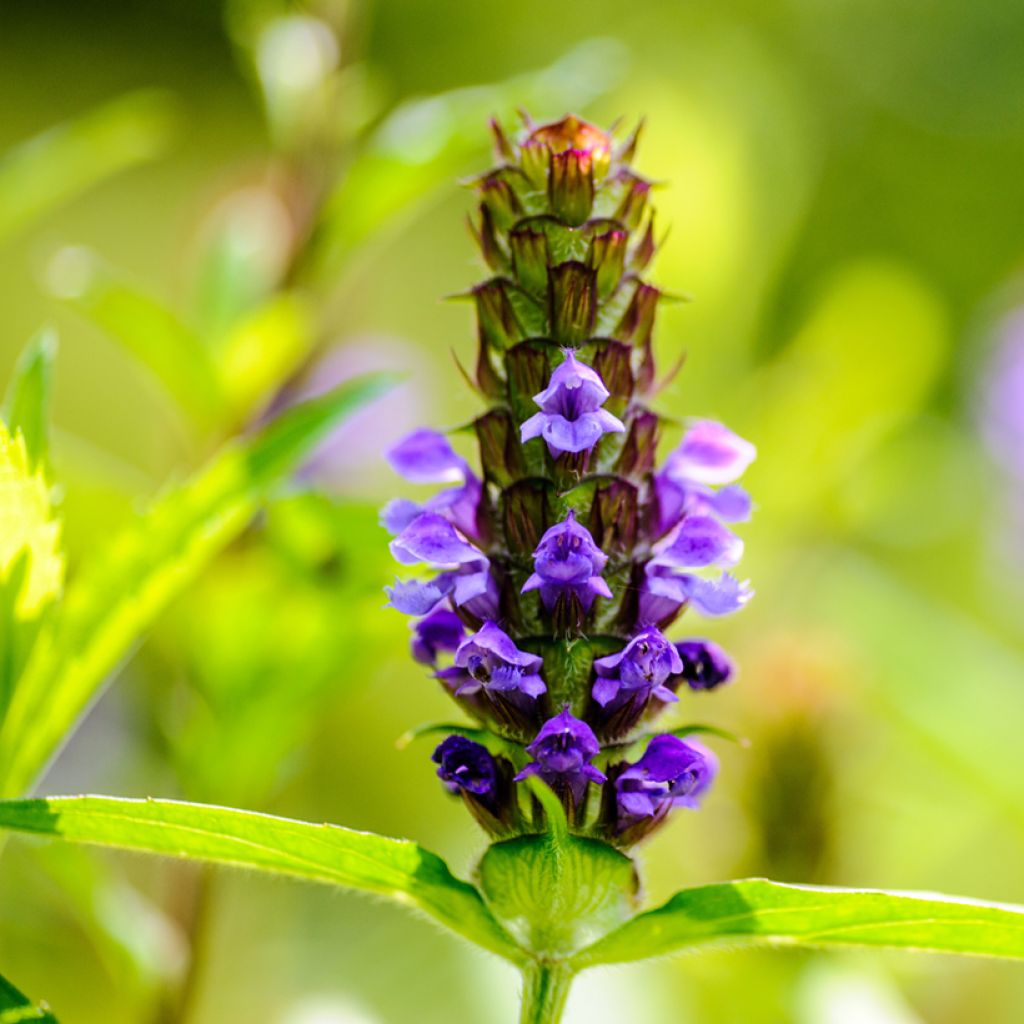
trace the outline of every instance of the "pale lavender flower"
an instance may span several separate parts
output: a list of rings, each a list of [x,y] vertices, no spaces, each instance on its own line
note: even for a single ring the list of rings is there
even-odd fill
[[[624,423],[602,407],[610,394],[597,372],[577,360],[571,350],[567,351],[563,362],[552,372],[548,387],[533,398],[541,410],[521,425],[521,440],[524,444],[533,438],[543,437],[552,455],[590,451],[605,433],[624,432]]]

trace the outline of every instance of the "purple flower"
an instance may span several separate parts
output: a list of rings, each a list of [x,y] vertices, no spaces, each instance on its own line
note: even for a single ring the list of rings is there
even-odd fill
[[[419,616],[426,615],[442,600],[446,593],[436,580],[427,582],[415,581],[402,581],[396,578],[394,586],[384,588],[389,598],[388,605],[404,614]]]
[[[615,793],[618,815],[618,829],[622,831],[644,819],[663,817],[673,806],[697,808],[699,798],[709,787],[717,771],[717,760],[712,753],[695,741],[685,741],[671,735],[660,735],[653,738],[642,757],[619,774],[615,780]]]
[[[585,611],[589,610],[596,596],[611,598],[612,594],[601,574],[607,562],[607,557],[597,546],[588,530],[576,522],[574,512],[570,511],[565,521],[550,528],[545,532],[533,554],[535,571],[524,584],[522,593],[537,589],[546,608],[551,608],[562,595],[576,595]]]
[[[664,470],[669,479],[683,484],[692,483],[715,485],[731,483],[739,478],[756,456],[756,448],[721,424],[710,420],[702,420],[694,423],[686,433],[680,445],[667,459]]]
[[[455,483],[459,485],[440,492],[421,506],[407,499],[394,499],[383,507],[380,521],[393,535],[402,532],[422,513],[432,513],[444,516],[469,537],[478,536],[477,519],[483,486],[465,460],[456,454],[445,437],[436,431],[421,429],[410,434],[387,452],[387,458],[397,473],[413,483]]]
[[[717,617],[733,613],[743,607],[754,594],[748,582],[739,580],[727,573],[722,573],[718,580],[707,579],[688,573],[678,573],[669,565],[652,561],[646,567],[639,602],[639,620],[661,625],[672,620],[684,606],[691,605],[700,613],[709,617]]]
[[[411,643],[411,649],[414,659],[421,663],[434,666],[441,651],[455,652],[463,640],[464,628],[461,619],[451,610],[444,608],[437,608],[415,623],[413,628],[414,634]]]
[[[418,516],[390,542],[389,548],[394,558],[402,565],[413,565],[419,563],[426,563],[438,566],[451,565],[455,566],[469,564],[485,558],[482,552],[457,532],[450,521],[439,515],[430,512]]]
[[[684,664],[676,647],[665,638],[656,627],[647,627],[639,633],[618,653],[597,660],[593,663],[598,675],[592,690],[593,699],[604,708],[634,697],[645,703],[651,695],[664,702],[675,702],[678,698],[665,684],[668,679],[683,672]]]
[[[468,470],[467,463],[455,453],[444,436],[438,432],[428,429],[418,429],[405,437],[385,453],[388,461],[398,474],[414,483],[447,483],[462,482]]]
[[[684,517],[690,515],[713,516],[725,522],[744,522],[750,519],[752,511],[752,501],[746,490],[737,484],[728,485],[718,490],[703,484],[673,480],[663,471],[654,476],[654,487],[656,507],[655,536],[660,537],[677,525]]]
[[[690,515],[685,517],[670,535],[654,547],[654,562],[680,569],[694,569],[712,566],[733,566],[740,560],[744,546],[742,540],[730,531],[715,518],[708,515]]]
[[[681,675],[692,690],[709,690],[729,681],[734,673],[734,667],[731,660],[721,647],[708,640],[690,640],[677,643],[675,647],[682,661]]]
[[[498,784],[498,769],[494,758],[483,745],[459,735],[450,735],[433,751],[432,760],[439,765],[437,774],[447,785],[451,792],[463,791],[478,797],[494,797]]]
[[[412,521],[390,544],[392,555],[403,565],[426,563],[438,566],[453,566],[450,571],[444,572],[428,583],[421,584],[411,583],[388,590],[391,605],[408,614],[426,614],[441,597],[451,594],[456,607],[463,607],[477,618],[491,618],[497,613],[498,595],[488,559],[480,550],[463,537],[447,519],[435,513],[424,513]],[[428,604],[429,598],[435,595],[434,602]]]
[[[552,372],[547,389],[533,397],[541,411],[525,421],[521,428],[521,440],[524,444],[533,438],[543,437],[552,455],[590,451],[605,433],[625,431],[623,423],[602,407],[610,394],[597,372],[577,360],[571,351],[566,351],[564,361]]]
[[[558,793],[570,793],[574,807],[582,803],[588,782],[603,783],[607,777],[589,763],[601,748],[596,737],[588,725],[572,716],[567,706],[561,713],[545,723],[527,749],[534,759],[514,778],[519,781],[536,774]]]
[[[746,491],[732,482],[741,475],[756,455],[755,447],[714,421],[698,421],[686,433],[680,445],[667,459],[664,469],[655,475],[654,484],[656,507],[655,536],[661,536],[677,525],[684,516],[712,516],[727,522],[742,522],[750,518],[752,503]],[[712,485],[729,484],[716,491]]]
[[[483,689],[490,693],[507,695],[513,693],[522,694],[531,699],[536,699],[548,689],[538,673],[542,663],[542,658],[519,650],[512,639],[493,622],[486,622],[478,632],[464,641],[456,651],[454,667],[439,674],[453,689],[457,696],[470,695]]]

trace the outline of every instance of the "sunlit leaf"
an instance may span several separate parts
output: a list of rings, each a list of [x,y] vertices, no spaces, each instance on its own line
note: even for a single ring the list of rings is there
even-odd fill
[[[58,1024],[57,1020],[44,1004],[36,1004],[0,975],[0,1024],[29,1024],[29,1022],[40,1022],[40,1024]]]
[[[452,875],[444,861],[415,843],[325,824],[314,824],[238,810],[171,801],[121,799],[98,797],[68,797],[51,799],[0,802],[0,828],[63,838],[70,841],[131,849],[213,863],[235,865],[380,894],[419,909],[466,938],[514,962],[524,962],[524,953],[489,913],[477,889]]]
[[[121,97],[75,120],[58,125],[14,147],[0,156],[0,239],[7,238],[53,208],[117,173],[157,157],[166,150],[176,122],[174,105],[168,94],[146,91]]]
[[[12,436],[4,424],[0,422],[0,580],[8,577],[23,552],[27,552],[27,562],[21,587],[16,599],[14,611],[19,618],[26,619],[36,616],[41,608],[59,594],[63,583],[64,561],[60,546],[60,526],[53,514],[47,485],[41,471],[32,469],[24,438],[20,433]]]
[[[60,611],[38,642],[19,682],[0,736],[0,791],[12,796],[24,791],[46,765],[106,679],[157,615],[250,520],[269,490],[342,418],[390,388],[392,376],[373,374],[351,380],[329,394],[292,408],[254,437],[230,445],[194,478],[157,500],[149,512],[113,540],[72,582]]]
[[[4,404],[4,418],[11,433],[21,433],[31,465],[36,466],[47,458],[49,437],[49,410],[53,361],[57,351],[57,339],[54,331],[47,329],[36,335],[20,356],[8,387]]]
[[[646,959],[716,943],[730,946],[755,945],[892,947],[970,955],[1024,959],[1024,907],[995,904],[938,895],[786,885],[758,878],[683,890],[659,908],[642,913],[578,954],[574,961],[579,968]]]

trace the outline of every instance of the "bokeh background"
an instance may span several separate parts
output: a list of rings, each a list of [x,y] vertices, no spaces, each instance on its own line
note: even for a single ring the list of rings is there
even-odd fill
[[[642,853],[652,900],[684,885],[754,874],[795,881],[942,891],[1024,903],[1024,188],[1024,7],[1012,1],[592,0],[586,4],[263,0],[36,3],[6,0],[0,13],[0,366],[5,378],[24,342],[45,323],[59,331],[54,458],[70,552],[81,558],[171,480],[183,477],[267,406],[375,366],[412,371],[402,389],[346,427],[266,513],[162,618],[44,780],[40,791],[182,796],[415,837],[468,871],[482,843],[462,808],[440,791],[423,745],[395,749],[408,726],[452,716],[441,693],[406,656],[407,621],[380,606],[391,568],[374,509],[397,489],[380,452],[412,426],[457,427],[477,408],[451,358],[472,356],[471,306],[442,300],[484,276],[464,227],[472,195],[457,182],[488,163],[486,117],[526,106],[539,119],[574,110],[601,122],[647,118],[638,168],[659,181],[660,226],[670,230],[656,269],[657,283],[693,300],[664,309],[657,341],[663,365],[686,353],[686,367],[659,399],[666,415],[721,417],[760,448],[749,482],[760,507],[745,535],[756,600],[741,614],[708,630],[739,657],[742,675],[727,693],[693,696],[688,715],[742,733],[749,746],[721,744],[722,778],[700,814],[683,813]],[[276,1024],[384,1024],[513,1021],[516,980],[507,969],[394,908],[298,884],[20,841],[9,843],[0,874],[1,970],[70,1024],[269,1022]],[[571,1000],[570,1021],[931,1024],[1019,1021],[1024,1013],[1024,974],[1014,965],[902,955],[722,951],[582,977]],[[153,353],[185,337],[236,358],[238,392],[224,409],[154,364]]]

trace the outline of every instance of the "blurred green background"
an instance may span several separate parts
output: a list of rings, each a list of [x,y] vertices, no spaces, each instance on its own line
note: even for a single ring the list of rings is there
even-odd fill
[[[1024,7],[1009,0],[623,2],[479,4],[451,0],[289,4],[274,0],[31,3],[7,0],[0,15],[0,355],[5,379],[25,341],[45,323],[59,329],[54,456],[68,546],[79,557],[268,406],[368,367],[411,369],[403,389],[345,427],[289,492],[178,601],[107,692],[43,783],[40,791],[182,796],[415,837],[468,871],[482,842],[461,807],[441,793],[422,745],[398,751],[394,739],[413,724],[452,716],[440,691],[406,655],[407,622],[381,605],[392,570],[374,509],[398,489],[381,461],[382,448],[415,425],[458,426],[477,408],[450,356],[469,362],[475,345],[470,306],[439,301],[484,276],[464,227],[472,196],[456,182],[488,164],[486,117],[526,106],[539,119],[574,109],[602,123],[647,118],[638,168],[661,183],[659,226],[670,231],[656,267],[657,283],[694,300],[665,309],[657,338],[663,367],[685,352],[686,368],[659,397],[667,416],[719,416],[760,448],[749,482],[758,504],[744,565],[759,594],[742,614],[709,630],[739,658],[742,675],[726,694],[694,695],[686,715],[742,733],[750,746],[720,745],[722,778],[700,814],[682,813],[642,854],[652,900],[683,885],[753,874],[794,881],[935,890],[1024,903],[1024,319],[1018,314],[1024,254]],[[17,841],[7,846],[0,878],[0,969],[71,1024],[247,1021],[280,1024],[385,1024],[514,1020],[516,980],[511,971],[390,907],[295,884]],[[582,977],[570,1001],[570,1022],[967,1024],[1024,1019],[1024,973],[1008,964],[882,954],[849,956],[727,951]],[[239,382],[229,407],[211,407],[200,385],[160,365],[161,351],[194,344],[214,346]]]

